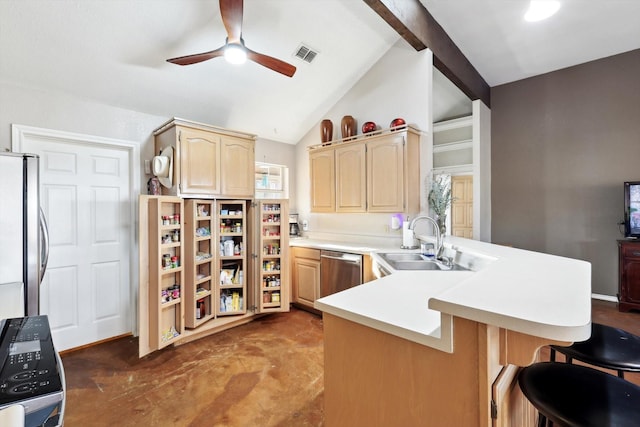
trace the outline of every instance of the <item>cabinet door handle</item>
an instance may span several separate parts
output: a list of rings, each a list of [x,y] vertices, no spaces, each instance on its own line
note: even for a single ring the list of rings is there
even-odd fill
[[[640,256],[640,252],[635,251],[631,253],[633,254],[631,255],[636,256]]]

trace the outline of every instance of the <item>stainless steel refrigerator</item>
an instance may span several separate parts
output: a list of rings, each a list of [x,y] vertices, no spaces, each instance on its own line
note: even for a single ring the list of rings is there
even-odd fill
[[[48,235],[45,218],[40,208],[39,181],[39,158],[36,154],[0,153],[0,319],[27,316],[39,315],[39,298],[40,284],[45,271],[48,254]]]

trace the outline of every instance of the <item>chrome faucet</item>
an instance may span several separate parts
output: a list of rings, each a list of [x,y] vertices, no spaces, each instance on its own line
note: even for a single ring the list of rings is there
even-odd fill
[[[435,233],[436,240],[435,255],[436,259],[440,259],[442,255],[443,249],[443,236],[441,235],[439,226],[437,222],[432,218],[425,215],[421,215],[416,217],[411,221],[409,225],[409,229],[413,232],[415,238],[415,233],[414,228],[417,222],[421,220],[425,220],[429,221],[432,225]]]

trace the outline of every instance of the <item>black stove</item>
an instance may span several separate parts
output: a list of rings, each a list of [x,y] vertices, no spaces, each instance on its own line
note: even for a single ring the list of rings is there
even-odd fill
[[[0,326],[1,335],[0,340],[0,409],[16,404],[22,405],[25,409],[25,426],[53,425],[49,420],[52,414],[56,415],[56,420],[61,419],[64,397],[64,375],[61,361],[53,345],[49,323],[46,315],[1,320]]]

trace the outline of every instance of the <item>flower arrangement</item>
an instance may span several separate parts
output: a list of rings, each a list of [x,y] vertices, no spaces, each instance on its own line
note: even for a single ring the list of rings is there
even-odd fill
[[[432,175],[430,182],[428,193],[428,202],[430,207],[436,216],[442,232],[444,233],[446,220],[446,214],[453,200],[451,192],[451,183],[449,175],[438,174],[440,175]]]

